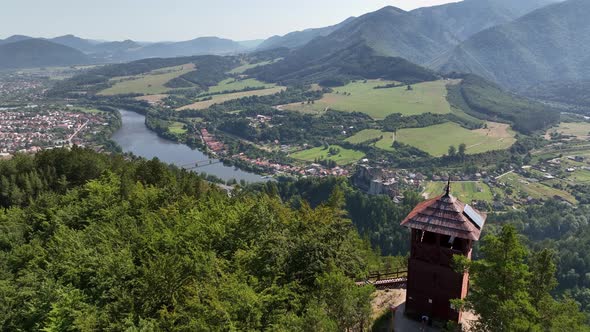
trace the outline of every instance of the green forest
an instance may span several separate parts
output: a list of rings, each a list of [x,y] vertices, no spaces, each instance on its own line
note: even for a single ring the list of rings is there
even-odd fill
[[[422,197],[409,191],[400,205],[383,197],[369,196],[355,190],[344,178],[284,180],[239,188],[231,196],[196,174],[152,160],[132,159],[74,147],[41,152],[34,156],[16,155],[13,159],[0,162],[1,185],[0,236],[0,331],[259,331],[368,331],[371,325],[373,286],[357,287],[354,282],[383,267],[395,261],[380,254],[402,257],[408,253],[408,234],[398,223]],[[587,216],[556,201],[521,212],[491,216],[482,247],[476,251],[476,262],[457,265],[472,270],[473,292],[461,305],[481,313],[482,331],[497,331],[486,319],[502,319],[507,327],[500,331],[541,331],[549,325],[552,331],[582,331],[588,319],[578,308],[588,310],[587,271],[586,243]]]
[[[0,162],[2,178],[2,208],[0,217],[0,331],[211,331],[340,331],[369,324],[371,287],[356,287],[353,280],[366,275],[370,258],[374,255],[367,244],[361,240],[342,210],[342,196],[335,193],[330,201],[313,208],[305,204],[297,209],[286,208],[277,197],[247,192],[230,197],[195,174],[169,167],[156,160],[126,161],[122,156],[109,156],[76,148],[41,152],[34,157],[19,155],[9,161]]]

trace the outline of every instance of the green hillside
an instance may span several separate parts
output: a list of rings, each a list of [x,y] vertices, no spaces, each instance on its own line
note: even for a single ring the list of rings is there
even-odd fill
[[[528,88],[523,93],[528,96],[546,101],[575,106],[580,107],[582,110],[590,106],[590,80],[575,80],[571,81],[557,81],[543,82]]]
[[[70,151],[60,149],[0,162],[3,188],[11,193],[0,197],[0,276],[1,305],[0,326],[7,331],[32,330],[127,331],[164,330],[206,331],[233,326],[252,331],[271,330],[278,326],[300,326],[304,329],[321,330],[323,325],[345,330],[371,322],[371,297],[374,287],[357,287],[353,281],[368,274],[367,262],[381,259],[370,250],[340,209],[343,201],[314,208],[293,209],[283,203],[279,197],[258,193],[235,193],[234,198],[193,173],[169,167],[156,160],[127,161],[123,157],[74,148]]]
[[[323,98],[311,105],[295,103],[284,107],[289,110],[312,109],[319,112],[329,109],[351,112],[355,111],[365,113],[375,119],[383,119],[388,115],[395,113],[406,115],[415,115],[425,113],[446,114],[451,112],[451,108],[446,98],[446,81],[438,81],[421,83],[412,85],[412,89],[408,90],[406,85],[389,88],[381,88],[393,82],[376,80],[358,81],[342,87],[334,88],[332,93],[325,94]]]
[[[195,68],[194,64],[190,63],[185,65],[157,69],[144,74],[111,79],[112,86],[100,92],[99,95],[135,94],[161,94],[171,89],[165,86],[170,81],[194,70]]]
[[[459,85],[449,85],[449,100],[451,104],[469,114],[478,118],[495,121],[505,121],[511,123],[516,130],[525,133],[530,133],[537,130],[543,130],[559,122],[560,115],[559,112],[546,105],[524,98],[506,91],[498,86],[480,77],[473,75],[466,75]]]
[[[27,39],[0,45],[0,69],[27,68],[51,66],[64,66],[85,64],[90,61],[88,57],[78,50],[62,45],[41,39]]]
[[[442,5],[419,8],[410,12],[419,18],[424,26],[433,26],[445,29],[451,33],[460,41],[464,40],[481,31],[492,27],[507,23],[543,6],[560,1],[560,0],[463,0],[465,1],[453,2]]]
[[[515,143],[514,134],[507,131],[489,132],[485,129],[475,130],[469,130],[461,127],[454,123],[449,122],[447,123],[421,128],[411,128],[399,130],[395,136],[396,141],[415,147],[432,155],[437,157],[445,155],[451,145],[456,147],[462,144],[466,144],[466,154],[474,154],[496,150],[503,150],[507,149]]]
[[[510,88],[520,88],[547,81],[577,80],[590,78],[590,21],[587,16],[590,11],[590,2],[586,0],[569,0],[562,3],[548,6],[533,12],[511,23],[495,27],[476,34],[449,53],[433,62],[431,66],[444,72],[467,72],[474,73]]]
[[[386,57],[377,55],[375,51],[365,44],[360,44],[341,49],[338,41],[316,39],[305,47],[294,51],[278,62],[246,71],[246,73],[263,81],[274,82],[279,82],[283,84],[319,83],[325,86],[339,86],[345,84],[354,79],[383,79],[411,83],[437,80],[437,75],[431,71],[398,57]]]

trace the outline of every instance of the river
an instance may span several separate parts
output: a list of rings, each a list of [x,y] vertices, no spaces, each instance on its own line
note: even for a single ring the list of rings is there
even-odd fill
[[[193,150],[185,144],[181,144],[161,138],[154,132],[148,129],[145,124],[145,116],[134,112],[124,110],[120,110],[122,121],[122,127],[113,135],[112,139],[120,145],[124,152],[130,152],[136,155],[149,159],[156,157],[163,162],[176,165],[176,166],[189,168],[194,166],[197,161],[201,163],[206,160],[211,160],[211,162],[218,162],[214,159],[211,159],[205,154],[198,150]],[[259,175],[243,171],[234,167],[225,166],[221,163],[216,163],[198,168],[194,171],[201,173],[202,172],[216,176],[226,181],[233,179],[239,181],[243,180],[249,183],[267,181]]]

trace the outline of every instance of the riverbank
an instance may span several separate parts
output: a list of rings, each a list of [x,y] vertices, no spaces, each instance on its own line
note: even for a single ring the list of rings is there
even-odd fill
[[[135,112],[120,109],[122,125],[120,129],[114,133],[111,139],[119,145],[123,152],[129,152],[141,157],[148,159],[157,158],[162,161],[171,164],[200,173],[206,173],[226,181],[246,182],[251,183],[269,181],[259,175],[244,171],[234,167],[229,167],[225,165],[217,159],[212,159],[205,153],[199,150],[192,149],[187,145],[165,139],[159,136],[145,125],[145,116]]]

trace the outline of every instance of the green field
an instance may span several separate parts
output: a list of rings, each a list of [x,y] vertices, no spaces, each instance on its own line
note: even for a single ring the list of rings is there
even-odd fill
[[[412,85],[413,89],[409,92],[405,86],[383,89],[374,89],[374,87],[386,85],[392,81],[370,80],[365,83],[361,81],[354,82],[342,87],[334,88],[334,92],[326,95],[321,100],[309,105],[293,104],[282,106],[288,110],[320,113],[327,109],[331,109],[350,112],[355,111],[367,114],[375,119],[384,119],[388,114],[399,113],[406,115],[414,115],[428,112],[440,114],[451,113],[451,107],[446,99],[448,81],[442,81],[428,82]]]
[[[329,155],[329,149],[323,147],[319,147],[301,151],[292,154],[289,156],[295,159],[304,161],[313,162],[316,160],[325,160],[329,159],[335,161],[339,165],[347,165],[355,162],[363,158],[365,155],[363,152],[347,149],[341,147],[336,145],[330,146],[336,148],[340,150],[337,155]]]
[[[464,202],[469,203],[475,200],[487,201],[489,202],[493,201],[493,195],[489,186],[482,182],[472,181],[474,182],[453,182],[451,185],[451,193],[460,200]],[[429,198],[435,197],[444,193],[447,183],[445,182],[426,182],[423,194]]]
[[[572,181],[573,183],[578,184],[582,183],[586,184],[590,183],[590,171],[586,170],[576,170],[575,172],[570,175],[567,179],[568,181]]]
[[[270,84],[259,81],[251,78],[242,80],[238,80],[230,78],[219,83],[215,86],[213,86],[208,89],[208,93],[219,93],[225,91],[233,91],[242,90],[249,87],[251,88],[256,87],[272,88],[276,86],[275,84]]]
[[[346,143],[347,142],[354,144],[359,144],[368,141],[376,139],[381,137],[385,135],[384,134],[381,130],[373,129],[367,129],[361,131],[350,137],[346,139]]]
[[[185,124],[181,122],[171,122],[168,128],[169,131],[174,134],[185,134],[188,130],[184,128],[185,126]]]
[[[98,95],[112,95],[138,93],[139,94],[161,94],[171,90],[163,85],[173,79],[190,72],[194,70],[195,68],[194,64],[186,64],[180,66],[170,67],[154,70],[148,73],[134,76],[120,77],[111,79],[111,82],[115,84],[107,89],[101,91]]]
[[[550,129],[547,134],[548,135],[553,132],[560,133],[565,135],[574,136],[579,139],[586,140],[590,139],[590,123],[584,122],[564,122],[560,123],[559,127]]]
[[[244,64],[228,72],[230,74],[241,74],[245,72],[246,70],[269,64],[270,64],[274,61],[265,61],[263,62],[262,62],[251,64],[250,63]]]
[[[450,145],[458,146],[463,143],[467,145],[467,154],[473,154],[496,150],[506,149],[513,145],[515,141],[514,134],[507,125],[488,123],[488,129],[470,130],[461,127],[457,124],[449,122],[443,124],[422,128],[401,129],[397,132],[396,141],[413,146],[434,156],[441,156],[447,153]]]
[[[498,182],[504,183],[509,186],[514,190],[514,195],[529,196],[538,199],[548,199],[557,196],[561,197],[573,204],[577,204],[577,201],[573,195],[565,191],[548,186],[538,182],[530,182],[518,174],[511,173],[501,178]]]
[[[262,96],[276,94],[286,89],[283,87],[274,87],[268,89],[249,91],[240,92],[224,94],[217,95],[213,95],[211,100],[209,100],[198,102],[178,108],[178,110],[193,109],[206,109],[213,105],[225,102],[231,100],[252,96]]]
[[[375,143],[375,147],[376,147],[383,150],[390,151],[394,151],[393,145],[394,141],[394,134],[389,132],[382,132],[383,138]]]

